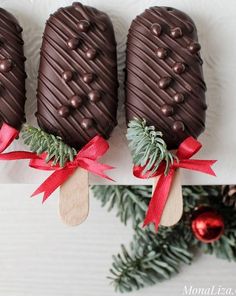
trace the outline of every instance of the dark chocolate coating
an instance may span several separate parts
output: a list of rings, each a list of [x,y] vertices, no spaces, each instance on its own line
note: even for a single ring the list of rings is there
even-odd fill
[[[25,120],[24,108],[25,102],[25,81],[26,77],[24,65],[25,59],[23,49],[23,42],[21,34],[22,29],[15,17],[4,9],[0,8],[0,124],[5,123],[17,129],[20,129],[22,124]]]
[[[104,13],[94,8],[74,2],[72,6],[61,8],[50,17],[45,28],[41,50],[41,55],[38,82],[37,98],[38,106],[37,118],[40,127],[50,133],[61,136],[66,143],[76,148],[80,148],[96,135],[99,134],[107,139],[116,124],[117,98],[117,91],[118,87],[117,76],[116,43],[112,24],[108,16]]]
[[[146,119],[149,125],[154,125],[157,130],[161,131],[169,149],[176,149],[183,140],[189,136],[198,137],[205,127],[205,112],[206,108],[205,97],[206,86],[203,79],[202,64],[202,60],[199,53],[200,47],[198,42],[197,31],[195,25],[189,16],[182,12],[176,9],[168,7],[153,7],[146,10],[133,21],[128,34],[126,68],[127,66],[126,83],[126,113],[127,121],[131,120],[135,117]]]

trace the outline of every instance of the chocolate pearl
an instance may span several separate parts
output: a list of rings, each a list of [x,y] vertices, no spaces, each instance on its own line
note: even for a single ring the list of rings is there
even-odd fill
[[[77,38],[72,38],[68,40],[67,43],[68,47],[73,50],[77,48],[78,48],[79,44],[80,44],[80,40]]]
[[[161,89],[165,89],[166,88],[171,84],[172,80],[172,78],[170,77],[165,77],[161,78],[158,82],[158,84]]]
[[[97,53],[96,49],[92,48],[91,48],[87,50],[86,53],[86,57],[91,60],[92,60],[96,57]]]
[[[81,20],[77,25],[77,26],[79,30],[79,31],[83,32],[87,32],[89,30],[90,26],[90,22],[86,20]]]
[[[83,101],[81,97],[77,95],[73,95],[75,96],[72,96],[69,100],[70,105],[74,108],[77,109],[83,104]]]
[[[161,107],[161,109],[162,113],[166,116],[170,116],[174,114],[174,109],[171,105],[165,104]]]
[[[81,122],[81,124],[84,129],[88,129],[92,127],[93,125],[93,119],[89,118],[84,118]]]
[[[201,47],[201,45],[197,42],[192,42],[187,46],[189,47],[187,47],[190,52],[190,53],[195,54],[199,51],[200,51]]]
[[[179,132],[183,132],[185,129],[184,123],[181,121],[175,121],[172,127],[173,130],[178,133]]]
[[[88,96],[91,102],[96,103],[100,101],[101,99],[101,95],[99,91],[95,90],[94,90],[90,92],[89,91]]]
[[[0,61],[0,72],[8,72],[12,69],[13,65],[13,63],[11,59],[4,59]]]
[[[208,107],[206,103],[203,103],[202,108],[203,110],[207,110]]]
[[[174,96],[174,101],[179,104],[180,103],[184,102],[184,95],[181,93],[176,93]]]
[[[168,54],[168,50],[164,48],[158,48],[156,51],[157,56],[161,59],[163,59],[167,58]]]
[[[19,24],[15,24],[17,32],[20,33],[24,30],[22,28]]]
[[[157,23],[153,23],[155,24],[152,24],[150,31],[151,29],[151,31],[154,35],[159,37],[161,35],[162,31],[161,25]]]
[[[69,70],[67,70],[63,72],[62,77],[66,82],[68,82],[72,80],[73,76],[73,72]]]
[[[94,75],[91,73],[85,73],[82,78],[83,80],[86,84],[90,84],[93,80],[94,79]]]
[[[174,72],[178,74],[180,74],[184,72],[186,68],[185,67],[184,63],[178,62],[176,62],[173,67]]]
[[[68,107],[66,106],[62,106],[58,109],[58,113],[61,117],[65,118],[69,116],[70,115],[70,111]]]
[[[170,34],[172,38],[176,39],[182,37],[183,34],[181,28],[180,27],[176,27],[172,29],[171,30]]]

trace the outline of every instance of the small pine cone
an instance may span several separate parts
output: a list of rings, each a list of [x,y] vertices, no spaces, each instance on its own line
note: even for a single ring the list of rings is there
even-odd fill
[[[222,186],[222,191],[223,203],[228,206],[234,206],[236,209],[236,185],[226,185]]]

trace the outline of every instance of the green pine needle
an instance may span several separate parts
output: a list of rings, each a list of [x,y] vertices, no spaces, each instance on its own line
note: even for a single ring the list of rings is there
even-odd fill
[[[127,136],[128,141],[130,141],[129,146],[131,150],[133,158],[134,165],[146,166],[143,172],[144,175],[149,170],[151,175],[157,171],[160,164],[164,161],[165,163],[165,175],[168,173],[170,166],[175,161],[173,160],[178,158],[173,154],[167,150],[167,146],[160,131],[156,131],[154,126],[147,126],[146,121],[147,120],[143,120],[135,118],[134,120],[130,121],[128,125]]]
[[[24,125],[22,131],[22,137],[26,145],[29,146],[29,149],[39,155],[43,153],[47,153],[46,162],[52,161],[52,165],[59,164],[63,168],[68,161],[72,161],[77,154],[77,150],[73,148],[64,143],[62,139],[58,136],[56,136],[49,134],[38,128],[33,127],[28,125]]]
[[[120,251],[113,259],[109,277],[116,291],[124,292],[128,292],[148,286],[169,278],[173,275],[178,272],[182,264],[190,264],[195,253],[196,247],[209,254],[214,254],[218,257],[231,261],[236,261],[236,212],[234,207],[225,206],[222,201],[221,190],[221,186],[183,186],[184,214],[180,222],[172,227],[159,227],[158,235],[152,226],[142,228],[142,224],[148,204],[150,200],[152,190],[151,186],[93,186],[92,188],[95,198],[101,201],[102,206],[107,206],[109,210],[115,210],[122,223],[126,224],[131,220],[135,233],[133,239],[129,247],[122,246]],[[212,243],[203,243],[196,239],[191,229],[191,215],[194,210],[202,205],[217,209],[224,218],[225,224],[225,231],[221,238],[217,241]]]

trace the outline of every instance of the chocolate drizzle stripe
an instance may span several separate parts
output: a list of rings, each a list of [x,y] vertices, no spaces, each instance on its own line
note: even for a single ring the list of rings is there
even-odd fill
[[[189,37],[187,38],[183,36],[180,40],[171,38],[166,32],[162,37],[163,39],[163,37],[167,39],[176,46],[180,49],[180,51],[186,48],[186,47],[190,42],[194,40],[194,39],[195,38]],[[161,21],[161,23],[165,23],[166,27],[170,25],[169,20],[167,21],[157,14],[153,13],[153,11],[151,10],[147,10],[147,13],[153,15],[156,19],[156,21],[157,23]],[[196,62],[200,63],[201,59],[200,60],[200,56],[196,55],[194,58],[186,49],[184,53],[184,54],[192,60],[196,60]],[[142,19],[150,24],[151,24],[151,21],[147,19],[146,19],[141,16],[140,18]],[[181,40],[184,40],[186,42],[181,42]],[[184,59],[186,60],[186,56]],[[197,39],[195,40],[196,42],[197,40]]]
[[[22,124],[25,120],[24,112],[25,98],[25,80],[26,76],[24,68],[24,63],[25,59],[23,51],[23,41],[18,30],[20,27],[15,17],[5,10],[0,7],[0,44],[1,42],[0,51],[0,90],[1,94],[0,101],[0,111],[1,109],[0,118],[0,126],[4,122],[17,129],[20,129]]]
[[[94,65],[89,65],[89,64],[83,57],[84,53],[83,56],[76,51],[74,53],[84,71],[86,69],[88,70],[86,71],[93,72],[93,68],[94,66],[97,74],[98,76],[99,74],[99,81],[103,84],[100,86],[108,88],[108,85],[104,79],[102,78],[101,78],[100,74],[103,73],[104,76],[105,74],[105,78],[108,82],[109,80],[109,85],[114,85],[115,88],[115,84],[113,80],[111,80],[110,76],[102,71],[101,73],[101,68],[99,67],[94,63]],[[57,27],[56,28],[55,24],[50,24],[49,27],[57,33],[57,35],[66,45],[66,39],[65,41],[62,37],[56,29]],[[107,86],[105,85],[107,84]]]
[[[51,86],[53,86],[57,93],[61,95],[60,96],[64,97],[64,103],[57,95],[56,97],[59,104],[59,106],[64,104],[66,103],[67,105],[67,99],[66,97],[61,90],[57,88],[57,86],[50,81],[42,72],[41,74]],[[71,127],[74,129],[75,133],[78,128],[82,134],[84,134],[85,137],[89,138],[89,136],[86,132],[86,131],[82,129],[80,125],[79,125],[77,121],[73,121],[76,125],[76,129],[72,123],[71,123]],[[45,88],[46,87],[51,94],[55,96],[55,90],[53,93],[50,88],[45,84],[44,80],[41,80],[41,82],[44,86],[44,90]],[[47,98],[43,93],[38,91],[42,95],[43,95],[45,100],[46,100],[52,105],[51,101],[47,99]],[[74,94],[73,89],[72,91],[70,87],[70,90],[72,95]],[[81,114],[81,115],[85,117],[85,116],[82,111]],[[57,106],[52,106],[55,108],[57,108]],[[68,121],[69,122],[70,124],[70,121]]]
[[[189,80],[188,81],[189,85],[193,83],[194,83],[198,84],[203,90],[207,89],[205,88],[205,84],[203,81],[200,77],[200,76],[195,73],[191,71],[191,68],[188,68],[187,71],[180,76],[177,74],[173,73],[173,70],[171,66],[168,62],[169,61],[171,61],[173,66],[175,59],[170,56],[164,61],[158,58],[155,54],[153,49],[157,47],[156,46],[152,40],[150,40],[143,34],[140,31],[134,30],[131,31],[135,34],[133,34],[133,38],[135,38],[140,39],[138,40],[146,45],[145,48],[147,51],[150,51],[154,58],[158,61],[163,64],[164,63],[169,66],[169,68],[171,75],[175,77],[177,80],[180,78],[184,81],[183,77]],[[160,47],[167,48],[167,44],[163,43]],[[153,47],[152,51],[149,49]],[[182,56],[181,58],[181,62],[183,60]],[[145,43],[144,40],[141,39],[145,39]],[[177,61],[179,61],[178,58]]]
[[[45,28],[43,42],[41,50],[41,55],[38,86],[38,120],[41,127],[47,131],[56,134],[62,135],[63,139],[70,145],[78,149],[85,144],[97,134],[101,134],[107,139],[116,122],[117,94],[117,88],[116,49],[113,29],[109,18],[103,13],[90,7],[86,7],[77,3],[59,10],[50,17]],[[53,116],[57,116],[58,120],[53,126],[48,123]],[[108,27],[104,32],[100,31],[99,26],[94,25],[97,21],[101,22],[101,28]],[[46,110],[50,107],[50,113]],[[76,41],[77,37],[80,42]]]
[[[60,78],[61,77],[59,73],[60,72],[57,72],[54,66],[50,63],[46,57],[45,55],[45,58],[48,62],[56,75]],[[89,116],[89,117],[93,118],[94,116],[94,115],[90,110],[85,107],[87,105],[84,105],[84,108],[87,113]],[[69,84],[66,84],[67,87],[70,91],[72,96],[75,92],[73,90],[70,86]],[[52,59],[47,53],[43,53],[47,55],[48,55],[48,56],[56,66],[59,66],[54,59]],[[100,132],[98,133],[103,134],[102,130],[100,129],[95,128],[97,132]],[[46,80],[47,79],[50,83],[50,81],[47,77],[43,75],[43,72],[42,74]],[[78,124],[77,122],[77,127],[79,127],[81,132],[82,129],[81,128]],[[85,116],[82,111],[80,111],[83,116],[85,117]],[[77,84],[74,85],[77,87],[79,87],[79,85]],[[64,102],[60,102],[61,104],[62,106]],[[54,87],[56,87],[55,84]],[[84,92],[82,89],[81,90]],[[66,99],[66,96],[65,97]],[[46,100],[46,97],[45,98]],[[59,99],[58,100],[59,102]],[[104,116],[104,113],[103,114]]]
[[[145,65],[145,62],[138,54],[137,50],[133,50],[131,48],[135,46],[136,49],[138,48],[141,52],[141,55],[146,55],[144,51],[140,48],[138,46],[137,48],[135,44],[130,43],[131,46],[128,47],[127,51],[130,51],[133,56],[137,56],[138,59],[143,62],[145,66],[149,68],[149,69],[152,73],[160,78],[161,76],[157,74],[158,72],[158,70],[157,69],[153,69],[146,63]],[[136,72],[142,72],[145,77],[146,84],[149,80],[150,83],[151,81],[153,82],[153,86],[155,86],[155,82],[147,72],[146,74],[142,69],[137,67],[137,65],[133,64],[131,65],[133,66],[128,69],[135,68],[139,71]],[[196,116],[197,118],[198,116],[198,115],[195,110],[190,107],[188,111],[191,111],[189,112],[185,111],[183,107],[182,106],[182,110],[186,112],[187,114],[191,114],[192,112],[192,119],[194,122]],[[164,95],[168,98],[169,98],[170,103],[173,100],[171,96],[166,96],[169,94],[166,92],[161,92],[157,95],[162,99],[163,105],[166,100],[161,96]],[[173,90],[173,96],[174,94],[174,87],[169,87],[169,90]],[[201,118],[199,116],[198,120],[202,122],[202,123],[204,127],[204,123],[203,123]],[[171,73],[165,72],[165,74],[169,74],[166,76],[171,76]],[[155,91],[151,89],[153,91],[153,95],[156,96],[156,95]],[[130,59],[127,63],[127,64],[131,64]],[[183,87],[184,92],[187,92],[187,90]],[[156,66],[156,62],[154,59],[155,63],[151,63]],[[142,78],[139,77],[139,78],[142,82]],[[135,73],[136,76],[139,74]],[[197,98],[198,98],[197,94],[196,97]],[[182,121],[182,118],[178,118],[181,119]],[[141,47],[144,48],[144,47],[145,46]],[[147,57],[149,57],[148,54]]]
[[[177,58],[176,60],[184,61],[188,63],[188,59],[184,58],[183,51],[183,49],[181,45],[173,39],[171,38],[166,34],[161,38],[163,39],[159,39],[158,42],[160,43],[160,47],[167,48],[172,48],[174,41],[175,43],[175,51],[172,52],[172,55]],[[144,22],[138,22],[138,20],[136,20],[137,24],[142,25],[142,28],[146,30],[146,34],[149,34],[151,23],[144,19],[140,17],[143,21]],[[198,80],[199,85],[206,90],[205,83],[200,75],[195,71],[191,68],[192,69],[188,69],[191,71],[192,75],[196,76],[196,77]],[[187,49],[185,49],[184,52],[184,54],[189,54]],[[136,30],[138,33],[144,36],[146,36],[146,35],[141,33],[141,32]],[[191,56],[189,56],[190,61],[193,58],[191,54]],[[153,43],[153,41],[151,40],[149,41]],[[196,60],[197,64],[199,61]],[[147,24],[143,24],[145,23],[145,20]],[[170,59],[171,57],[169,56],[168,58]],[[181,53],[182,51],[182,55]]]
[[[54,106],[51,103],[44,95],[44,94],[39,91],[39,95],[40,94],[44,97],[45,101],[45,103],[43,99],[42,104],[42,106],[43,104],[46,111],[46,112],[50,114],[50,118],[51,117],[56,121],[54,122],[60,123],[59,119],[64,121],[64,125],[69,129],[73,129],[76,132],[78,128],[80,131],[84,136],[84,137],[89,138],[89,134],[80,127],[82,126],[79,126],[77,121],[72,120],[72,122],[62,118],[62,119],[55,115],[53,111],[54,110]],[[66,130],[60,130],[60,136],[67,138],[67,135]],[[50,106],[51,104],[51,108]]]
[[[57,44],[55,40],[53,40],[48,34],[46,38],[45,36],[45,40],[51,45],[51,47],[56,49],[58,55],[60,55],[60,58],[64,60],[69,66],[69,68],[73,68],[78,67],[77,63],[76,65],[72,57],[63,49]],[[100,86],[96,80],[94,84],[96,85],[96,87],[106,86],[105,87],[105,91],[111,95],[112,95],[112,93],[108,87],[103,81],[100,80],[100,82],[102,82],[102,85]],[[88,86],[84,84],[84,87],[86,87],[86,91],[84,91],[85,93],[90,89],[89,86]],[[82,66],[79,68],[82,69],[85,74],[86,72],[86,71],[84,67]],[[79,60],[83,60],[82,65],[84,61],[84,60],[81,56],[81,59]],[[69,63],[71,63],[72,61],[73,65]],[[53,43],[53,44],[51,43],[52,41]],[[70,62],[68,60],[69,58]],[[91,69],[92,71],[92,68]]]
[[[15,92],[14,93],[12,92],[12,88],[14,88],[14,92],[15,91],[17,92],[19,96],[22,95],[22,92],[18,90],[8,77],[7,78],[5,74],[0,73],[0,81],[5,85],[10,85],[10,88],[6,87],[4,89],[7,93],[8,94],[7,98],[3,98],[5,99],[5,101],[9,100],[10,101],[8,98],[12,98],[11,99],[14,104],[13,103],[15,109],[17,109],[16,112],[18,111],[18,112],[22,110],[22,106],[21,102],[17,100],[17,96]]]
[[[145,62],[141,57],[144,52],[141,49],[145,47],[144,46],[141,48],[137,47],[141,52],[141,55],[138,55],[138,51],[136,50],[132,50],[129,48],[136,47],[136,46],[137,45],[130,43],[127,44],[132,45],[126,50],[129,51],[130,51],[133,56],[137,56],[137,60],[138,59],[147,67],[148,67],[151,72],[156,76],[158,76],[157,71],[157,69],[150,68],[152,67],[146,63]],[[191,105],[192,100],[189,101],[189,106],[182,106],[183,110],[187,109],[186,112],[188,112],[192,113],[192,118],[194,119],[195,116],[198,117],[198,120],[201,121],[203,126],[204,126],[204,123],[200,117],[196,112],[196,106],[192,106]],[[169,97],[169,102],[173,102],[173,98],[172,98],[175,93],[174,88],[170,87],[169,88],[166,92],[166,96],[168,93]],[[147,77],[148,75],[148,79],[150,79],[150,76],[144,72],[143,72]],[[183,86],[183,90],[186,92],[187,91]],[[169,90],[170,92],[172,89],[172,94],[169,94]],[[133,63],[133,67],[136,67],[135,63],[134,65]],[[161,93],[157,94],[161,97]],[[197,106],[199,108],[201,108],[201,106]],[[162,94],[165,95],[164,91]],[[197,94],[195,97],[198,98]],[[142,71],[140,68],[139,71]],[[159,78],[161,77],[159,74]],[[163,101],[167,101],[165,100],[163,99]],[[154,79],[153,82],[155,83]],[[130,63],[130,61],[127,62]],[[195,107],[195,109],[192,108]],[[154,62],[153,65],[154,67]],[[165,73],[168,74],[170,73]]]
[[[101,104],[97,103],[101,106],[99,107],[103,107],[105,108],[100,108],[95,104],[92,106],[94,107],[98,110],[100,110],[102,111],[104,116],[107,117],[107,120],[114,120],[112,119],[112,115],[109,111],[108,106],[104,105],[106,104],[99,103]],[[86,94],[86,92],[87,91],[89,91],[89,88],[85,91],[81,85],[73,83],[75,87],[79,87],[83,94]],[[66,64],[69,65],[70,69],[72,67],[70,63],[62,56],[64,55],[60,55],[60,58],[63,59]],[[48,56],[56,66],[59,66],[56,62],[51,56],[46,53],[43,53]],[[57,74],[59,78],[60,76],[59,72],[56,71],[52,64],[48,61],[53,69]],[[89,109],[85,108],[87,111],[88,115],[92,117],[93,115]],[[71,94],[71,95],[75,94],[75,93],[72,88],[68,85],[69,90],[70,88]],[[102,130],[100,130],[99,131],[102,135]],[[60,68],[60,73],[62,70],[62,68]],[[48,41],[46,37],[45,39],[47,41]],[[46,56],[44,57],[48,60]],[[57,53],[59,54],[58,50]],[[84,107],[86,106],[85,104]],[[104,128],[106,127],[105,125]],[[84,86],[85,88],[85,85]],[[104,103],[104,100],[103,101]]]
[[[109,72],[108,72],[106,67],[105,66],[101,61],[97,60],[97,64],[98,64],[97,66],[109,76]],[[96,66],[96,63],[94,61],[90,61],[92,67]],[[61,26],[64,26],[64,24],[59,21],[61,20],[56,19],[57,22],[60,23]],[[85,53],[86,52],[83,52],[83,56]],[[73,29],[72,31],[74,32]],[[77,34],[76,35],[77,37]],[[88,47],[87,48],[88,50]]]
[[[141,92],[143,98],[144,96],[146,100],[148,98],[149,106],[146,102],[145,107],[148,108],[149,113],[148,113],[150,118],[151,114],[154,115],[153,118],[154,120],[157,115],[158,114],[154,113],[152,108],[158,107],[158,113],[161,111],[159,111],[161,106],[157,104],[157,103],[153,101],[151,96],[149,96],[146,94],[139,88],[137,86],[130,83],[129,84],[128,82],[127,87],[131,92],[132,88],[128,86],[133,86],[133,92],[135,93],[136,97],[137,98],[141,101],[142,101],[141,96],[139,96],[137,92]],[[183,121],[183,117],[179,114],[175,114],[172,118],[169,119],[170,123],[168,123],[169,128],[171,128],[171,122],[174,123],[174,121],[179,120]],[[159,114],[159,116],[158,127],[162,127],[163,131],[165,128],[166,130],[167,122],[165,122]],[[149,86],[150,91],[151,91],[153,96],[156,96],[156,94],[154,90]],[[140,83],[142,83],[142,79],[134,72],[132,72],[140,81]],[[194,130],[191,130],[191,128],[187,127],[188,128],[190,132],[194,134]],[[163,104],[166,102],[164,101],[166,100],[162,99]],[[193,116],[193,122],[196,121]],[[196,127],[198,123],[199,122],[196,122]],[[161,98],[161,97],[159,93],[159,98]],[[161,121],[161,125],[160,123]]]
[[[176,9],[169,12],[166,7],[155,7],[145,11],[134,20],[129,31],[127,46],[127,59],[126,64],[127,68],[126,87],[126,111],[127,119],[131,120],[134,116],[143,117],[147,120],[148,124],[156,126],[162,132],[169,149],[176,149],[185,138],[190,135],[196,138],[204,130],[205,116],[205,85],[202,75],[202,61],[198,52],[196,27],[188,16]],[[196,50],[188,48],[190,43],[196,46]]]
[[[97,29],[97,34],[95,34],[94,35],[93,30],[91,30],[91,37],[85,34],[84,33],[83,39],[90,44],[92,44],[96,47],[100,48],[107,53],[109,53],[109,52],[113,54],[115,49],[115,46],[108,46],[107,42],[106,41],[102,36],[101,32],[98,30]],[[73,28],[73,30],[76,29],[76,24],[77,26],[76,19],[69,11],[63,11],[68,20],[72,24]],[[73,22],[72,23],[72,18],[75,21]],[[94,39],[95,41],[95,42],[93,41]],[[112,62],[114,62],[113,59]]]

